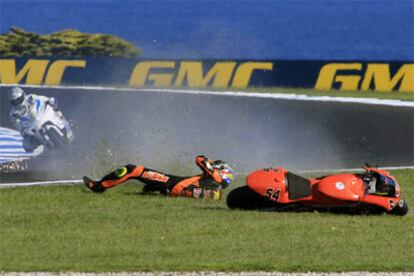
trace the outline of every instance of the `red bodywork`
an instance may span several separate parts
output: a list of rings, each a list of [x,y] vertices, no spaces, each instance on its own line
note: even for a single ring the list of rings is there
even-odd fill
[[[381,207],[388,212],[392,211],[398,204],[401,208],[404,203],[401,197],[400,187],[395,178],[387,171],[374,168],[365,168],[366,172],[372,173],[385,176],[394,181],[395,192],[392,196],[376,194],[369,194],[367,191],[367,184],[363,179],[364,174],[338,174],[326,176],[318,178],[307,179],[292,174],[283,168],[269,169],[262,169],[249,174],[246,180],[247,186],[256,193],[279,205],[290,205],[294,204],[309,207],[327,206],[332,207],[337,207],[361,205],[369,205]],[[296,189],[294,192],[293,188],[288,185],[296,185]],[[293,192],[297,194],[292,196]]]

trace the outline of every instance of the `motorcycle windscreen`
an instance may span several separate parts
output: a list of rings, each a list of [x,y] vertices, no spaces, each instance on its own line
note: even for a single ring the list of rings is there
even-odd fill
[[[288,172],[286,178],[287,176],[288,186],[288,198],[291,200],[299,199],[305,197],[310,196],[311,194],[311,184],[309,180],[300,176],[296,175],[292,173]]]

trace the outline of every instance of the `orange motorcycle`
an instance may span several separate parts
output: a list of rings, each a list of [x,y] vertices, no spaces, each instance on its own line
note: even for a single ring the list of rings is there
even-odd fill
[[[364,167],[364,173],[356,173],[336,174],[308,179],[292,173],[283,168],[267,168],[256,171],[248,175],[246,179],[247,186],[242,186],[231,191],[227,198],[227,205],[232,209],[288,211],[324,211],[359,214],[374,214],[385,213],[404,216],[408,211],[408,206],[402,198],[400,186],[394,177],[387,171],[376,168]]]

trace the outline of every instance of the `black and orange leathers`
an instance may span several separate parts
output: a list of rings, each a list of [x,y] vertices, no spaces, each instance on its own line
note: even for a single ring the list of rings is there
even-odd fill
[[[129,164],[114,171],[102,178],[96,185],[101,186],[103,190],[113,187],[131,179],[139,180],[145,184],[146,190],[154,191],[158,191],[163,194],[175,197],[180,196],[200,198],[210,198],[219,199],[221,195],[221,191],[223,179],[222,179],[217,170],[208,165],[212,163],[212,162],[204,156],[197,156],[195,162],[202,169],[202,174],[188,177],[184,177],[167,174],[141,166]]]

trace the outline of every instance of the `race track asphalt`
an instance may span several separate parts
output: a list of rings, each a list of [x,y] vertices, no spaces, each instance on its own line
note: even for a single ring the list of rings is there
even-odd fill
[[[55,153],[32,160],[26,173],[1,175],[1,183],[6,180],[53,179],[80,179],[82,175],[89,174],[101,175],[109,169],[122,163],[137,163],[157,169],[178,174],[198,173],[193,161],[196,154],[203,153],[214,159],[225,159],[241,174],[263,167],[277,167],[282,166],[294,171],[351,168],[361,167],[366,162],[383,166],[414,166],[414,108],[410,107],[338,102],[306,101],[252,97],[241,97],[184,93],[165,93],[123,90],[93,90],[81,89],[27,88],[27,92],[56,97],[63,114],[74,124],[75,142],[64,154]],[[7,117],[9,108],[5,99],[7,88],[0,87],[1,106],[0,126],[11,127]]]

